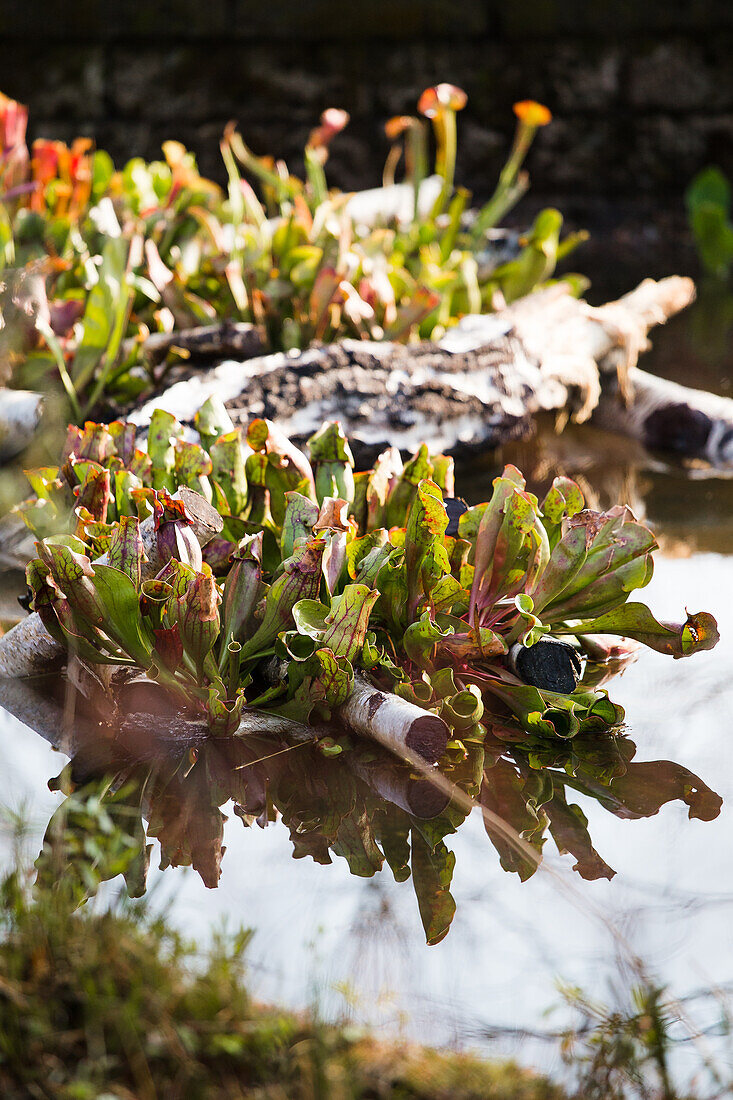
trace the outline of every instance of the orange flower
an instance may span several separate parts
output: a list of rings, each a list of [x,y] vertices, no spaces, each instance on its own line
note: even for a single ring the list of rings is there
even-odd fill
[[[418,102],[418,111],[429,119],[435,118],[441,110],[448,109],[455,111],[460,111],[466,106],[467,96],[465,92],[457,86],[446,83],[442,83],[424,90]]]
[[[10,150],[25,144],[28,109],[16,101],[0,93],[0,135],[2,139],[2,146],[5,151]]]
[[[527,125],[534,127],[540,127],[549,124],[552,120],[552,115],[549,109],[545,106],[533,100],[519,101],[512,106],[515,114],[519,120]]]
[[[92,140],[87,138],[76,138],[70,148],[63,142],[40,139],[35,141],[32,148],[31,175],[38,187],[31,199],[31,209],[42,213],[46,210],[49,201],[53,201],[53,212],[55,216],[78,216],[86,207],[90,199],[92,182],[91,157]],[[50,183],[54,184],[52,200],[45,192]]]
[[[401,116],[395,116],[385,123],[385,134],[389,141],[393,142],[410,128],[416,121],[413,117],[403,115]]]
[[[50,141],[43,139],[37,139],[32,145],[32,178],[43,187],[49,182],[56,177],[59,160],[59,152],[61,147],[66,148],[59,142]]]

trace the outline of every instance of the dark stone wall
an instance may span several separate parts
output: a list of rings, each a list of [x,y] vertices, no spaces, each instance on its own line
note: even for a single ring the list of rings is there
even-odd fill
[[[387,146],[381,127],[389,115],[411,111],[422,88],[443,79],[458,84],[469,93],[469,105],[460,118],[459,179],[481,196],[490,191],[514,130],[511,103],[521,98],[538,98],[554,110],[555,123],[540,134],[529,161],[535,194],[625,198],[678,196],[697,168],[714,161],[733,174],[733,3],[726,0],[442,0],[165,0],[2,0],[0,7],[0,88],[31,107],[31,135],[65,138],[88,133],[120,161],[133,154],[157,155],[162,139],[176,137],[196,151],[203,172],[222,178],[217,142],[225,122],[234,117],[253,150],[285,156],[295,168],[308,132],[325,106],[348,108],[353,122],[335,144],[328,172],[332,181],[348,188],[377,183]]]

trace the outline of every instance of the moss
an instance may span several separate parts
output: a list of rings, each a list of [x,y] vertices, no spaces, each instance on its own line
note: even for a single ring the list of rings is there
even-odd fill
[[[286,1012],[255,1002],[248,993],[244,957],[250,933],[216,939],[204,958],[162,919],[151,920],[141,903],[120,902],[108,912],[63,910],[52,892],[29,903],[21,877],[16,873],[3,882],[0,897],[3,931],[0,943],[0,1095],[6,1100],[53,1096],[54,1100],[92,1100],[103,1093],[123,1100],[252,1098],[294,1100],[320,1097],[470,1100],[489,1097],[499,1100],[559,1100],[563,1094],[546,1080],[510,1063],[488,1063],[470,1055],[442,1053],[417,1046],[399,1047],[354,1037],[347,1029],[322,1024],[311,1015]]]
[[[365,1040],[349,1050],[348,1059],[355,1068],[360,1085],[366,1092],[357,1094],[387,1100],[415,1100],[428,1097],[432,1100],[560,1100],[566,1094],[546,1079],[518,1066],[513,1062],[490,1062],[470,1054],[442,1052],[419,1046],[402,1047]]]

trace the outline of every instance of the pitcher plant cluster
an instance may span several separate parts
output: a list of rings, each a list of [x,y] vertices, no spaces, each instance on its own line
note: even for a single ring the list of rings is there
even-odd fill
[[[310,135],[304,153],[304,178],[294,175],[282,160],[252,153],[232,123],[223,134],[220,147],[229,183],[224,190],[199,174],[194,156],[175,140],[163,144],[163,160],[148,163],[136,157],[117,170],[109,155],[84,138],[71,143],[37,140],[28,151],[25,140],[27,109],[11,99],[0,97],[0,262],[3,266],[5,328],[0,332],[5,358],[23,384],[35,386],[50,376],[63,384],[72,415],[79,423],[104,399],[126,406],[152,387],[170,365],[188,353],[173,346],[161,364],[148,337],[232,320],[256,325],[264,350],[285,350],[346,337],[405,341],[437,337],[467,312],[484,312],[525,294],[552,277],[556,265],[585,235],[561,236],[562,216],[554,209],[541,211],[530,230],[508,250],[493,239],[494,228],[527,189],[528,177],[522,166],[537,129],[551,121],[548,109],[531,102],[516,104],[517,135],[492,197],[481,209],[470,211],[470,193],[454,184],[457,156],[457,114],[467,102],[462,90],[442,83],[421,95],[417,115],[392,118],[385,127],[391,146],[384,172],[387,191],[368,193],[377,204],[369,217],[360,213],[353,196],[329,186],[325,172],[330,148],[350,119],[345,110],[328,109]],[[407,202],[384,199],[401,161]],[[429,167],[431,142],[436,151],[432,176]]]
[[[27,573],[34,604],[51,633],[86,660],[139,667],[190,704],[215,732],[232,732],[244,704],[317,723],[339,714],[357,669],[377,685],[443,716],[455,734],[511,716],[530,738],[560,738],[621,725],[624,711],[583,680],[570,695],[522,683],[507,657],[515,643],[529,648],[547,635],[568,641],[581,661],[597,657],[605,636],[634,640],[677,658],[712,647],[718,639],[715,621],[708,613],[689,614],[679,623],[659,622],[644,603],[628,598],[651,579],[655,538],[624,505],[600,513],[586,508],[578,485],[558,477],[541,504],[513,465],[494,481],[491,501],[465,509],[449,533],[445,500],[455,496],[452,458],[430,454],[425,445],[404,465],[395,449],[384,451],[371,470],[356,473],[348,441],[337,422],[325,423],[301,452],[268,420],[252,420],[244,437],[220,404],[211,399],[196,416],[201,443],[186,441],[182,426],[164,410],[154,411],[144,451],[136,445],[135,426],[121,422],[70,427],[61,466],[29,472],[35,495],[18,508],[40,541]],[[202,494],[222,516],[223,531],[201,550],[184,503],[170,495],[182,484]],[[153,515],[162,569],[149,577],[139,526]],[[286,676],[267,686],[262,669],[273,655],[286,664]]]
[[[280,815],[291,830],[296,853],[330,863],[330,852],[347,859],[354,874],[372,875],[386,859],[400,880],[412,876],[429,943],[446,935],[455,907],[449,890],[454,860],[444,842],[479,801],[503,866],[525,878],[536,870],[548,829],[560,850],[575,854],[578,873],[590,879],[614,874],[592,846],[584,813],[566,795],[578,790],[622,817],[646,816],[674,797],[688,803],[690,815],[708,819],[719,813],[720,800],[698,777],[672,762],[635,763],[622,712],[602,686],[639,642],[677,659],[715,645],[716,620],[704,611],[663,623],[632,594],[650,582],[655,538],[624,506],[600,513],[587,508],[577,483],[557,477],[541,503],[512,465],[494,480],[491,499],[455,514],[453,459],[422,448],[406,463],[390,448],[367,471],[358,471],[339,423],[325,423],[300,451],[265,419],[235,428],[225,408],[212,398],[195,417],[200,442],[191,442],[173,416],[157,409],[143,442],[126,422],[70,426],[60,466],[27,472],[35,494],[18,508],[39,541],[26,573],[33,602],[48,631],[110,690],[128,679],[151,684],[210,736],[186,764],[164,762],[154,782],[136,762],[135,829],[129,848],[139,889],[144,889],[145,836],[160,837],[165,862],[192,862],[208,885],[216,885],[222,851],[223,803],[233,797],[246,824]],[[450,735],[436,769],[454,791],[418,810],[393,793],[409,782],[410,769],[394,758],[395,777],[386,777],[376,744],[354,735],[344,717],[355,684],[364,682],[445,721]],[[524,683],[510,657],[517,644],[526,652],[550,636],[568,643],[583,674],[575,690],[565,694]],[[294,756],[263,748],[263,737],[236,736],[245,713],[308,725],[311,743]],[[222,532],[201,548],[184,501],[174,494],[183,485],[206,497],[222,518]],[[148,830],[138,821],[143,790],[151,823]],[[506,822],[523,839],[519,849],[498,822]],[[154,528],[153,544],[141,538],[141,525]],[[152,573],[145,547],[162,566]]]

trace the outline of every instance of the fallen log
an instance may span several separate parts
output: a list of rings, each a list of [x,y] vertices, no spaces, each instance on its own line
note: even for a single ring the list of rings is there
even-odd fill
[[[614,369],[625,393],[627,376],[647,342],[647,330],[687,306],[694,296],[694,285],[690,279],[671,277],[657,282],[647,280],[620,301],[596,308],[574,298],[562,282],[535,293],[492,315],[466,317],[438,343],[402,344],[351,340],[298,352],[274,354],[240,363],[229,361],[176,382],[129,415],[132,422],[146,426],[154,407],[166,409],[184,423],[191,423],[200,405],[215,393],[225,402],[234,422],[262,416],[275,421],[285,434],[297,442],[311,435],[325,419],[339,419],[353,443],[369,457],[390,444],[411,452],[424,441],[432,448],[452,452],[491,447],[528,433],[534,414],[546,409],[562,411],[580,421],[588,419],[601,397],[601,372]]]
[[[665,450],[692,457],[704,458],[716,467],[733,467],[733,399],[680,385],[670,380],[655,376],[633,367],[628,374],[628,382],[634,397],[630,402],[624,401],[614,377],[604,378],[601,398],[593,414],[593,422],[604,429],[619,432],[638,440],[651,450]]]
[[[0,569],[4,572],[14,570],[24,571],[28,561],[34,554],[34,537],[20,515],[11,512],[0,518]]]
[[[19,678],[41,674],[57,663],[65,659],[66,650],[48,634],[37,611],[13,626],[0,640],[0,678]],[[201,546],[205,545],[222,530],[223,520],[202,496],[183,486],[175,495],[184,501],[192,526],[193,533]],[[145,577],[152,577],[158,572],[164,563],[159,551],[153,516],[140,523],[140,533],[147,560],[143,567]],[[98,564],[106,564],[107,554],[98,559]]]
[[[314,737],[331,732],[330,725],[342,723],[361,736],[377,742],[402,759],[411,762],[420,761],[435,764],[444,753],[450,734],[449,728],[443,719],[394,694],[382,691],[357,674],[352,682],[347,699],[333,715],[332,723],[313,731]],[[266,682],[275,685],[287,678],[288,662],[273,656],[262,669]]]
[[[149,335],[139,347],[143,354],[153,365],[162,362],[172,350],[191,358],[216,358],[235,357],[246,359],[262,354],[265,349],[265,341],[261,331],[255,325],[244,322],[223,321],[217,324],[173,331],[169,333],[160,332]],[[122,357],[131,352],[136,344],[135,339],[124,342]]]

